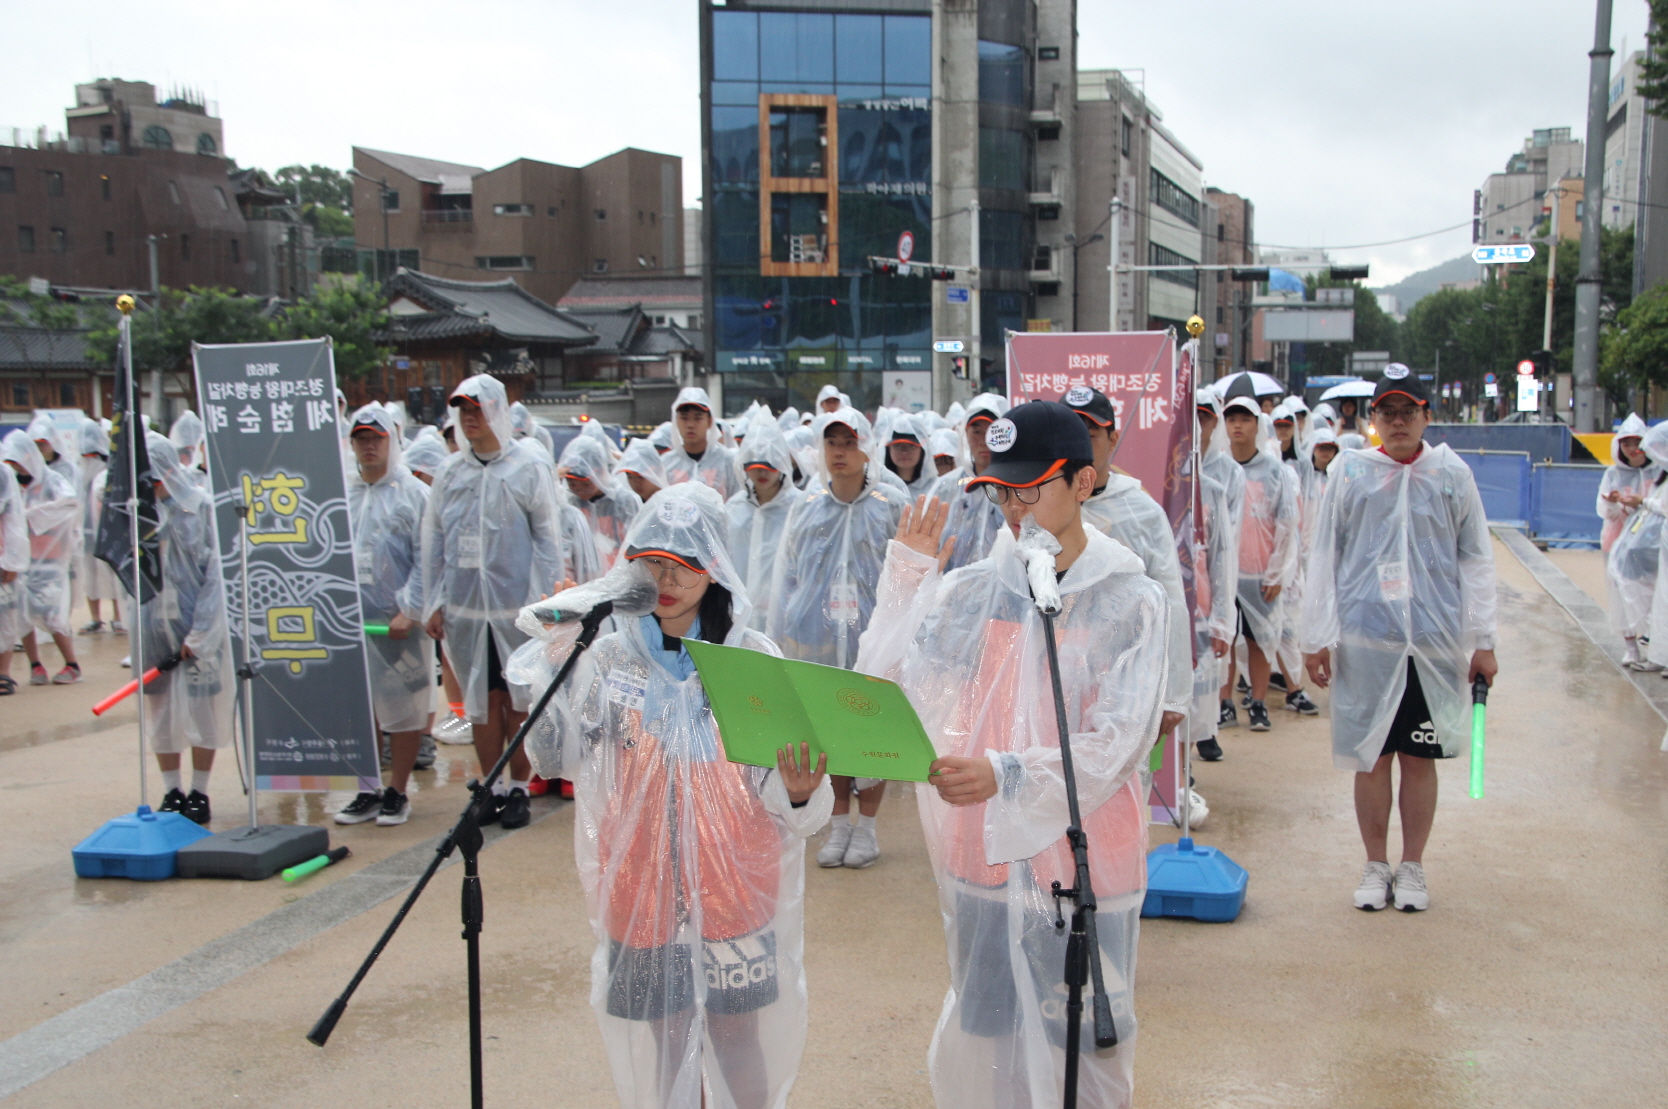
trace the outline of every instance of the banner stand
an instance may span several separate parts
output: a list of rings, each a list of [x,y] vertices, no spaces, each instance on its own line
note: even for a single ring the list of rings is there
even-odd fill
[[[248,770],[248,824],[198,840],[181,848],[175,858],[179,877],[232,878],[260,881],[331,850],[326,828],[303,825],[260,825],[258,815],[259,786],[255,760],[256,750],[253,723],[253,684],[255,672],[250,654],[252,635],[242,635],[242,660],[237,672],[242,729],[241,743]],[[238,531],[240,574],[244,628],[249,628],[250,596],[248,568],[249,530],[253,523],[252,505],[239,499],[235,504],[240,524]]]

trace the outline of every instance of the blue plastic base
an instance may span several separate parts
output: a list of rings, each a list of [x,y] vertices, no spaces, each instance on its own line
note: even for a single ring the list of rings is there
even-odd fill
[[[209,831],[176,812],[157,813],[141,805],[136,812],[111,819],[72,850],[76,876],[83,878],[124,878],[143,881],[157,881],[173,877],[176,872],[176,853],[180,847],[209,836]]]
[[[1182,917],[1207,922],[1230,922],[1236,919],[1243,907],[1248,883],[1248,872],[1214,847],[1196,846],[1191,838],[1183,838],[1173,845],[1162,845],[1152,850],[1148,857],[1148,884],[1141,917]]]

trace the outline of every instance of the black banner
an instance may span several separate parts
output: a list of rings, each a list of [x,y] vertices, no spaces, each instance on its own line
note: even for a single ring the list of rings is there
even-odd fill
[[[131,362],[131,316],[123,316],[120,327],[113,403],[111,436],[114,447],[106,475],[106,491],[93,553],[108,564],[131,596],[138,581],[140,604],[150,602],[161,589],[160,559],[155,488],[145,440],[145,434]],[[138,479],[139,563],[135,572],[133,533],[129,514],[132,489],[130,482],[136,473]],[[137,612],[128,621],[137,634],[139,623]]]

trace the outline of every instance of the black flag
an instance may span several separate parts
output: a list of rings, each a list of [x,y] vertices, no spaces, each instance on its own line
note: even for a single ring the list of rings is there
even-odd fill
[[[114,448],[107,472],[105,495],[94,554],[108,564],[131,595],[138,583],[140,604],[150,601],[161,589],[158,520],[153,480],[131,364],[131,316],[123,317],[118,346],[111,433]],[[138,474],[139,566],[134,565],[134,541],[129,517],[130,477]],[[137,617],[129,622],[137,635]]]

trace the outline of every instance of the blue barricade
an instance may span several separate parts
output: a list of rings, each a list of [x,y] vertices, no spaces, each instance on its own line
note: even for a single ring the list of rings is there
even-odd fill
[[[1471,467],[1489,522],[1529,530],[1532,504],[1531,488],[1533,468],[1530,456],[1526,452],[1461,449],[1455,449],[1456,453]]]
[[[1531,535],[1554,546],[1596,546],[1600,540],[1602,522],[1596,511],[1596,500],[1605,467],[1594,464],[1543,464],[1535,465],[1532,483]]]
[[[1491,455],[1498,451],[1521,451],[1527,453],[1534,463],[1569,463],[1571,454],[1571,431],[1568,426],[1559,424],[1509,424],[1431,423],[1423,436],[1428,444],[1445,443],[1454,450],[1487,450]]]

